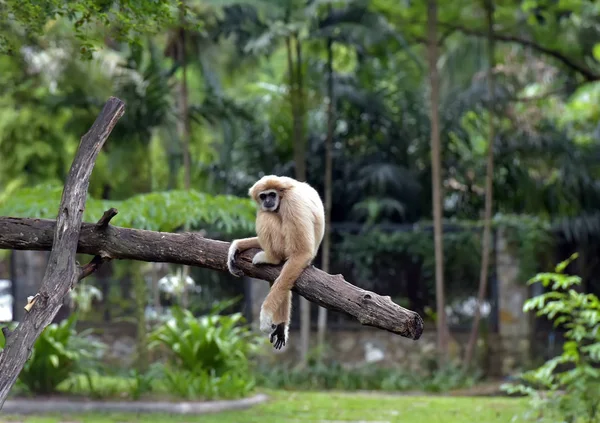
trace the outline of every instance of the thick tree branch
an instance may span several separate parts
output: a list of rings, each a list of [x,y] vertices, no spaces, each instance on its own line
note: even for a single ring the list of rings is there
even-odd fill
[[[62,305],[64,297],[79,279],[81,274],[75,262],[75,258],[90,177],[98,154],[115,125],[124,112],[124,102],[111,96],[89,131],[82,137],[64,187],[56,221],[51,230],[52,239],[47,248],[51,251],[47,267],[39,291],[28,305],[28,312],[12,334],[7,338],[5,347],[0,354],[0,410],[3,405],[9,392],[27,360],[35,342],[42,332],[51,322]]]
[[[132,229],[110,226],[104,230],[98,228],[96,224],[84,223],[81,228],[77,251],[109,259],[126,259],[153,262],[165,262],[202,267],[227,272],[226,262],[229,243],[205,238],[195,233],[171,233]],[[421,336],[423,329],[423,320],[418,314],[393,303],[388,295],[384,297],[357,287],[349,283],[340,275],[330,275],[312,266],[305,270],[297,282],[294,291],[311,301],[325,308],[346,313],[354,317],[362,324],[379,328],[416,340]],[[0,217],[0,249],[31,250],[48,250],[52,246],[55,221],[43,219]],[[249,250],[239,256],[237,263],[247,276],[272,282],[280,273],[281,267],[267,265],[253,266],[251,260],[257,250]]]

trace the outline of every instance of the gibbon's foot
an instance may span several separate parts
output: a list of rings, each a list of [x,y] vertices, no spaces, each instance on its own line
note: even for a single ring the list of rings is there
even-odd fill
[[[286,336],[285,323],[281,323],[277,325],[274,324],[271,326],[274,330],[270,333],[269,339],[275,349],[281,349],[286,343]]]
[[[261,251],[254,255],[252,262],[254,266],[255,265],[256,265],[268,263],[265,252],[263,251]]]
[[[259,320],[260,322],[259,328],[262,333],[267,334],[271,333],[272,329],[274,329],[273,323],[273,318],[271,313],[266,311],[263,307],[261,307],[260,316]]]
[[[236,241],[231,243],[228,253],[227,265],[229,272],[236,277],[240,277],[244,274],[242,270],[235,264],[235,260],[239,252]]]

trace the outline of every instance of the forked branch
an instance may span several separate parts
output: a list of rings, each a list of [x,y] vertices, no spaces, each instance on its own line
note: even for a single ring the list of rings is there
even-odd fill
[[[80,270],[76,264],[75,259],[83,213],[85,206],[89,181],[97,156],[115,125],[124,112],[124,102],[111,96],[89,131],[82,138],[64,187],[56,221],[51,230],[52,238],[47,249],[51,251],[47,267],[39,291],[26,306],[27,313],[14,332],[2,331],[6,338],[5,348],[0,352],[0,410],[3,405],[9,392],[27,360],[35,342],[45,328],[49,325],[60,308],[65,296],[80,278],[90,273],[97,267],[98,261],[84,271]],[[107,230],[102,224],[99,230]]]

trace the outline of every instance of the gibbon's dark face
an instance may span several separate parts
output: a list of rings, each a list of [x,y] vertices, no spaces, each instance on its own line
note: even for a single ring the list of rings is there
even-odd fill
[[[279,209],[279,203],[280,199],[278,193],[274,190],[267,190],[261,192],[258,197],[262,211],[275,212]]]

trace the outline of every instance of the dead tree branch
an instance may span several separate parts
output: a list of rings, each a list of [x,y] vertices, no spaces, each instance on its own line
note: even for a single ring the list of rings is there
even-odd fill
[[[93,223],[84,223],[81,228],[77,252],[112,259],[124,259],[151,262],[164,262],[195,266],[227,272],[226,262],[229,243],[205,238],[201,234],[159,232],[110,226],[103,230]],[[382,329],[416,340],[421,336],[423,329],[423,320],[418,314],[393,303],[388,296],[381,296],[357,287],[345,281],[342,275],[330,275],[312,266],[305,270],[297,282],[294,291],[311,301],[328,309],[342,312],[354,317],[362,324]],[[0,217],[0,249],[31,250],[50,250],[56,221],[43,219]],[[275,280],[280,273],[281,267],[267,265],[255,266],[250,262],[257,250],[249,250],[240,255],[237,262],[239,266],[247,276],[271,282]]]
[[[93,259],[86,265],[81,268],[80,271],[79,280],[83,279],[98,270],[101,265],[108,261],[111,261],[109,257],[99,255],[95,255]],[[105,231],[108,227],[109,223],[112,218],[118,214],[118,211],[114,208],[110,208],[109,210],[105,211],[103,215],[100,219],[96,224],[96,228],[100,231]]]
[[[62,305],[65,296],[85,272],[81,272],[75,262],[75,258],[90,177],[98,154],[117,122],[124,112],[124,102],[111,96],[89,131],[82,137],[64,187],[56,221],[51,230],[52,239],[47,248],[51,251],[47,268],[39,291],[27,306],[29,309],[23,320],[6,340],[5,348],[0,353],[0,410],[28,358],[35,342],[42,332],[50,323]],[[100,231],[108,228],[99,228]]]

